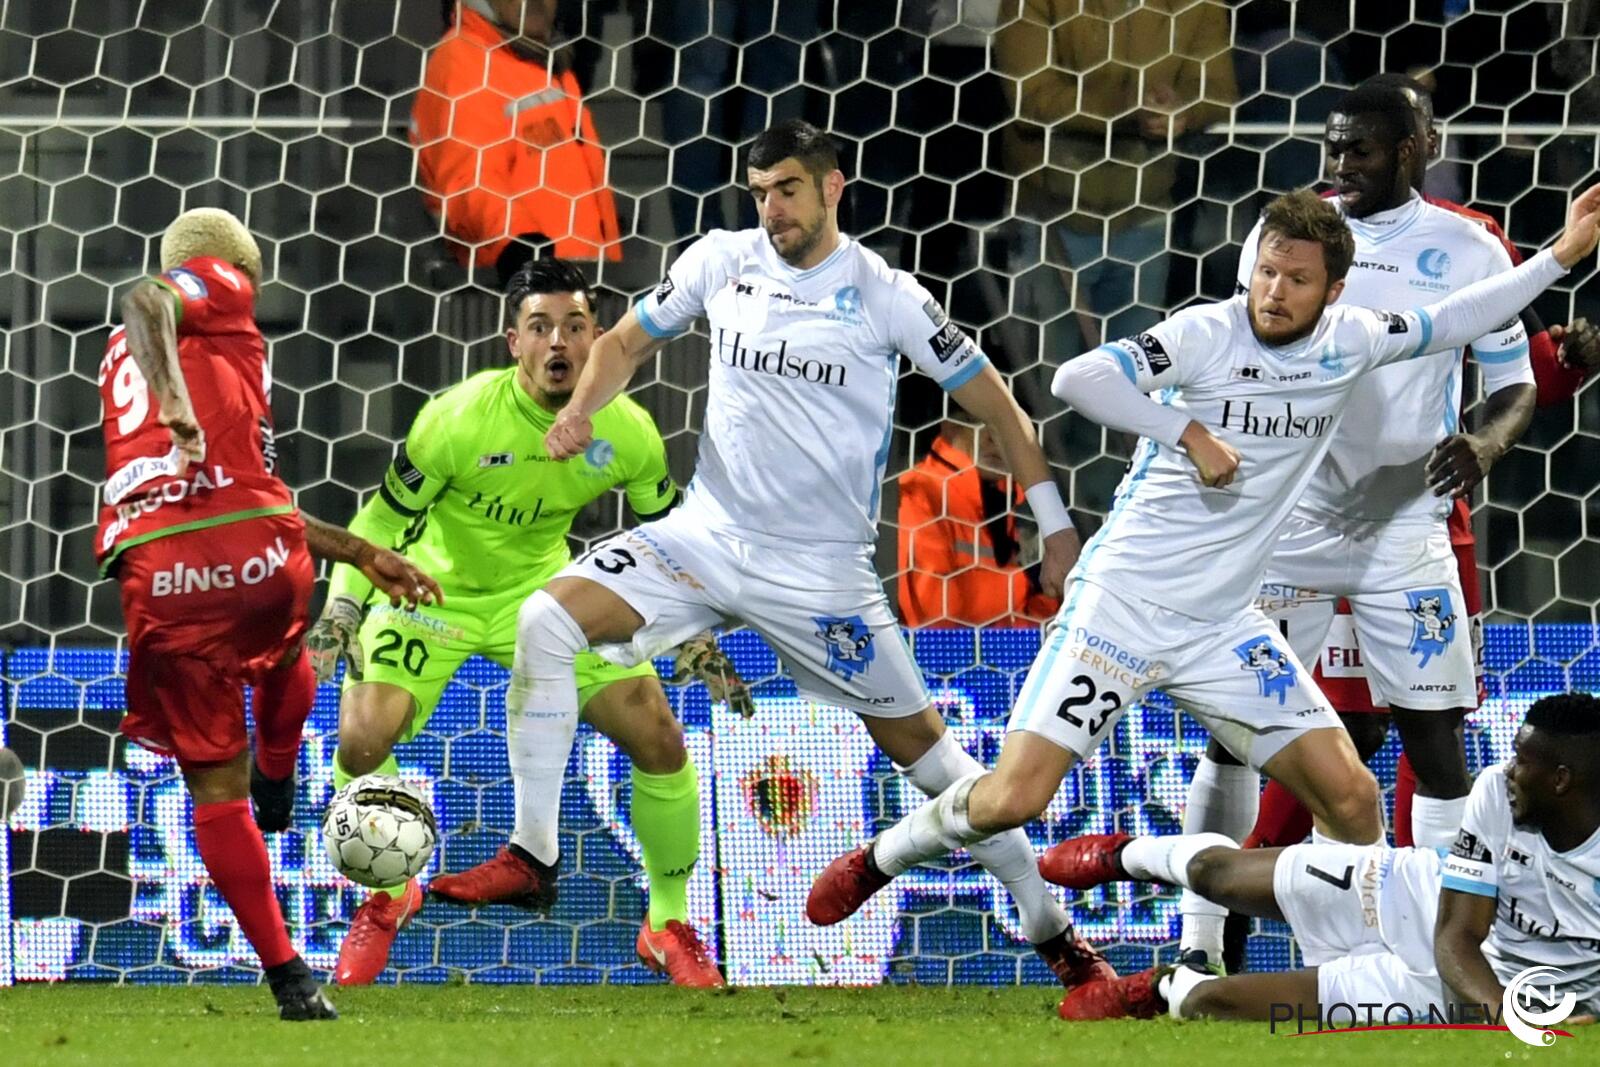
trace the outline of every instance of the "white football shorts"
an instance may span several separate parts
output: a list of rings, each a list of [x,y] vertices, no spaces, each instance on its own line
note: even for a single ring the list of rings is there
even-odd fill
[[[1384,524],[1359,524],[1338,528],[1296,512],[1289,518],[1269,564],[1258,605],[1284,628],[1288,640],[1301,660],[1314,663],[1323,655],[1339,597],[1347,599],[1374,703],[1423,711],[1477,707],[1477,670],[1470,617],[1448,531],[1442,523],[1430,531]]]
[[[1008,729],[1035,732],[1085,759],[1107,737],[1128,707],[1153,688],[1162,690],[1197,719],[1237,757],[1258,769],[1308,730],[1342,726],[1310,674],[1265,615],[1250,606],[1225,623],[1205,623],[1139,599],[1121,597],[1093,583],[1075,579],[1069,582],[1063,607],[1050,625],[1013,710]]]
[[[1432,927],[1437,908],[1438,872],[1437,859],[1412,849],[1396,849],[1383,845],[1301,844],[1282,850],[1274,871],[1274,895],[1300,946],[1304,966],[1318,968],[1318,997],[1325,1013],[1332,1004],[1406,1005],[1419,1021],[1426,1018],[1430,1005],[1442,1007],[1447,1002],[1432,959]],[[1408,1021],[1402,1015],[1389,1021]]]
[[[560,577],[581,577],[601,584],[625,600],[645,621],[628,644],[595,645],[593,651],[618,665],[631,666],[667,651],[697,633],[715,625],[743,624],[762,636],[791,674],[800,692],[819,702],[845,707],[863,715],[889,718],[913,715],[930,704],[930,696],[871,562],[870,549],[851,556],[819,554],[800,544],[780,548],[742,540],[707,525],[682,506],[665,517],[608,538],[562,571]]]

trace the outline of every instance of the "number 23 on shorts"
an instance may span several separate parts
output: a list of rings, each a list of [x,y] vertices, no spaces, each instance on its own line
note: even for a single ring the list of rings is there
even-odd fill
[[[1056,717],[1086,738],[1090,745],[1097,745],[1115,724],[1125,709],[1125,700],[1113,684],[1108,684],[1088,673],[1078,673],[1071,676],[1064,688],[1065,695],[1055,710]]]
[[[1030,675],[1014,711],[1010,726],[1039,734],[1086,759],[1110,733],[1129,705],[1136,700],[1138,690],[1094,667],[1068,647],[1042,664],[1043,676]]]

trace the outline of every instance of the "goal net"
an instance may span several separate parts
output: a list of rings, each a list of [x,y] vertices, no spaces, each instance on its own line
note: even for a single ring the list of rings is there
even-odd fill
[[[346,522],[373,488],[427,397],[505,358],[496,297],[467,276],[424,206],[408,125],[427,54],[445,31],[437,1],[372,4],[320,1],[0,3],[0,530],[0,737],[27,765],[27,799],[0,839],[0,985],[11,980],[256,981],[253,954],[198,863],[176,766],[119,739],[125,645],[115,583],[96,580],[92,544],[102,463],[96,373],[119,294],[155,266],[158,234],[181,209],[216,204],[244,218],[266,253],[258,317],[271,346],[280,468],[307,513]],[[709,228],[751,225],[737,149],[773,120],[800,115],[834,131],[847,161],[842,227],[924,282],[1001,367],[1040,428],[1059,479],[1085,532],[1103,517],[1133,443],[1063,412],[1044,387],[1060,361],[1191,301],[1230,294],[1240,242],[1267,197],[1318,178],[1322,121],[1340,91],[1377,71],[1415,72],[1432,84],[1445,143],[1428,191],[1493,213],[1526,252],[1558,231],[1570,191],[1596,171],[1596,5],[1512,0],[1319,3],[1083,0],[1088,19],[1069,34],[1037,24],[1062,4],[1027,0],[1034,24],[1017,28],[1015,0],[908,0],[879,4],[602,0],[561,5],[559,30],[607,159],[623,255],[596,268],[608,321],[655,282],[687,240]],[[739,721],[697,687],[669,690],[700,771],[704,853],[691,885],[692,914],[735,983],[1045,982],[1002,889],[963,855],[912,873],[851,922],[821,931],[803,921],[803,896],[819,867],[917,803],[850,713],[804,701],[758,637],[737,631],[723,642],[756,689],[758,716]],[[1542,692],[1600,688],[1593,613],[1600,598],[1600,551],[1584,531],[1600,472],[1600,413],[1592,389],[1546,408],[1476,496],[1489,694],[1468,735],[1472,767],[1504,757],[1523,709]],[[561,903],[545,918],[502,907],[463,912],[431,903],[399,937],[388,976],[411,982],[655,982],[633,957],[644,894],[623,757],[585,728],[573,755],[563,798]],[[459,870],[487,858],[508,834],[514,810],[503,733],[504,670],[477,659],[453,681],[425,733],[397,751],[402,770],[430,795],[444,837],[434,867]],[[1031,835],[1040,846],[1088,830],[1176,832],[1204,731],[1157,699],[1129,714],[1107,747],[1074,772]],[[338,690],[324,685],[306,732],[296,828],[269,842],[278,889],[295,941],[315,967],[330,967],[360,892],[329,868],[315,826],[330,792]],[[956,736],[989,762],[1039,638],[1032,630],[970,627],[915,631],[913,649]],[[1125,971],[1147,966],[1176,947],[1176,896],[1130,885],[1070,900],[1076,922]],[[679,483],[689,478],[705,397],[705,336],[674,341],[632,388],[662,428]],[[890,448],[879,564],[894,597],[899,582],[894,477],[923,457],[947,408],[936,387],[905,371]],[[1180,9],[1175,33],[1116,60],[1132,79],[1115,91],[1082,73],[1148,9]],[[1546,324],[1598,312],[1587,266],[1536,303]],[[1295,957],[1286,929],[1267,922],[1251,938],[1252,967],[1282,967]],[[606,499],[579,523],[586,540],[618,527],[621,502]],[[1375,765],[1393,783],[1394,741]]]

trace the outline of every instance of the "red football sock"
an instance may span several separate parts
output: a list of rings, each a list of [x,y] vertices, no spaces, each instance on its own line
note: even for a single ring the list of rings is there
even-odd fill
[[[262,773],[269,779],[280,780],[295,771],[303,727],[311,711],[316,691],[316,679],[308,656],[302,654],[289,666],[281,667],[267,675],[253,691],[253,711],[256,733],[255,759]]]
[[[1311,832],[1313,821],[1309,811],[1283,786],[1274,780],[1269,780],[1262,795],[1256,824],[1242,847],[1285,847],[1303,842]]]
[[[201,859],[218,891],[231,908],[250,944],[254,947],[263,967],[282,965],[295,956],[273,888],[270,861],[263,838],[252,817],[249,800],[241,799],[227,802],[195,805],[194,819],[196,840]]]
[[[1414,843],[1412,828],[1412,800],[1415,793],[1417,783],[1415,775],[1408,758],[1402,753],[1397,766],[1394,815],[1392,833],[1396,847],[1411,847]]]

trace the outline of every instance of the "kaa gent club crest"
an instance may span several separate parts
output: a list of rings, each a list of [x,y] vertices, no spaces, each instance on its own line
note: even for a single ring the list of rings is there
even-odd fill
[[[1242,661],[1241,669],[1256,672],[1261,695],[1265,697],[1276,696],[1280,706],[1286,703],[1288,690],[1296,685],[1297,669],[1287,655],[1276,648],[1270,639],[1264,637],[1245,642],[1233,649]]]
[[[866,671],[874,657],[873,634],[859,615],[846,617],[815,616],[813,620],[818,627],[817,636],[822,640],[827,652],[826,668],[848,681],[858,674]]]
[[[1419,667],[1426,667],[1433,656],[1443,654],[1454,639],[1457,617],[1454,613],[1449,590],[1442,588],[1408,591],[1408,612],[1415,623],[1409,651],[1420,656]]]

